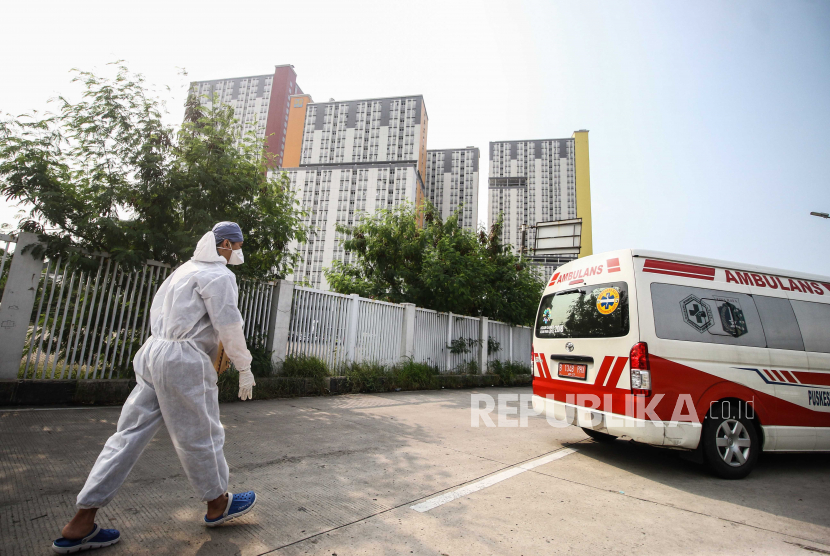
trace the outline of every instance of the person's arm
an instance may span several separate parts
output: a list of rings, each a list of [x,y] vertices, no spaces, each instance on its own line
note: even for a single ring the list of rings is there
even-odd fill
[[[220,341],[223,345],[226,353],[231,361],[238,370],[250,370],[252,359],[250,352],[247,348],[243,330],[243,321],[239,321],[238,323],[217,329]]]
[[[247,347],[243,329],[243,319],[237,305],[237,291],[233,275],[227,275],[213,280],[202,289],[201,294],[206,306],[209,317],[229,358],[239,372],[239,396],[242,400],[251,399],[252,395],[252,387],[256,385],[251,370],[252,357]]]
[[[239,372],[239,391],[238,396],[243,401],[252,398],[252,388],[256,385],[251,369],[252,356],[247,348],[243,330],[243,324],[241,320],[240,322],[218,330],[220,339],[229,358]]]

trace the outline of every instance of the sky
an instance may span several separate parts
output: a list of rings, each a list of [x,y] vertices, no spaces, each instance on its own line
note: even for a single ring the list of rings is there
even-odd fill
[[[830,212],[830,3],[823,0],[749,1],[467,1],[437,0],[397,2],[346,1],[264,2],[93,1],[9,0],[0,11],[6,24],[0,38],[0,111],[11,114],[48,109],[47,99],[72,92],[70,68],[104,71],[106,63],[121,59],[152,83],[169,86],[169,119],[180,123],[188,81],[272,73],[274,65],[294,64],[300,87],[320,102],[423,93],[429,118],[428,148],[476,146],[481,149],[479,215],[486,219],[488,145],[489,141],[570,137],[574,130],[589,129],[594,252],[626,248],[652,249],[830,275],[830,221],[809,215],[810,211]],[[3,200],[0,221],[11,222],[15,211]]]

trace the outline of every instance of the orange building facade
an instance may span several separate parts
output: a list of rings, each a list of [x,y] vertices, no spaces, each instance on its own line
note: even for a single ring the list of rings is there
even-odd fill
[[[307,109],[308,105],[314,101],[309,94],[299,94],[289,97],[289,109],[284,153],[281,166],[284,168],[292,168],[300,166],[301,155],[303,142],[303,133]]]

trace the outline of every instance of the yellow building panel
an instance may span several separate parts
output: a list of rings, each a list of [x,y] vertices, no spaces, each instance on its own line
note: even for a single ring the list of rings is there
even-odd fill
[[[576,216],[582,220],[582,224],[580,258],[593,254],[592,233],[591,204],[589,149],[588,130],[575,131],[573,135],[575,147],[575,182],[576,204]]]
[[[289,99],[290,102],[285,143],[282,162],[282,168],[297,168],[300,164],[303,138],[303,134],[306,112],[308,104],[312,102],[311,96],[306,94],[292,95]]]

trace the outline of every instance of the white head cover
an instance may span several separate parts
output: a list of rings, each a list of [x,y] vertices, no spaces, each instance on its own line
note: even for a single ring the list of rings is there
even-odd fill
[[[193,255],[192,260],[203,262],[218,262],[226,265],[227,261],[224,257],[218,254],[216,247],[216,240],[213,231],[205,233],[199,241]]]

